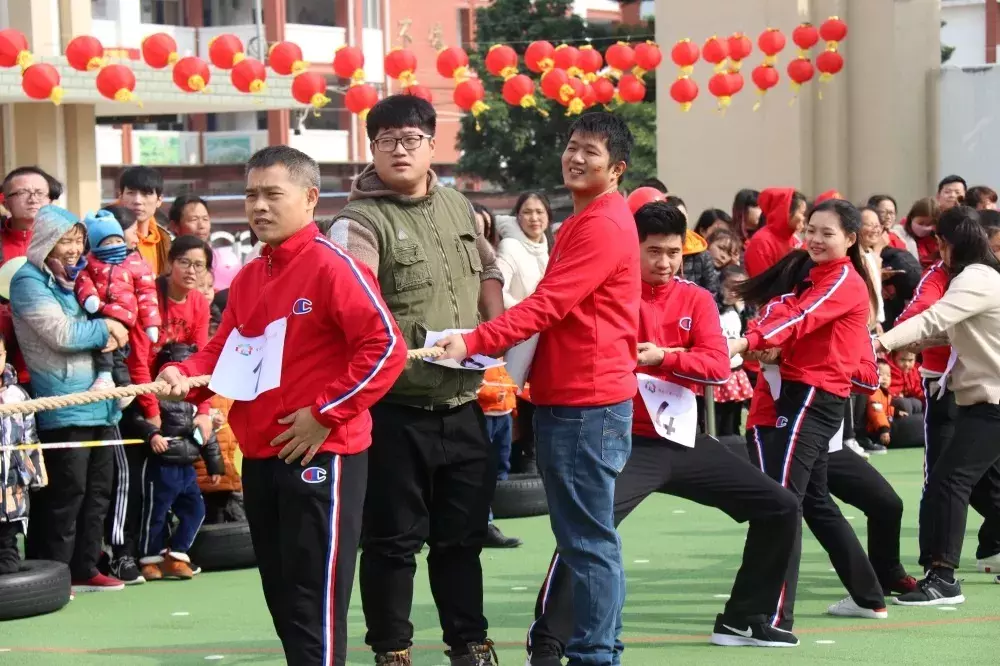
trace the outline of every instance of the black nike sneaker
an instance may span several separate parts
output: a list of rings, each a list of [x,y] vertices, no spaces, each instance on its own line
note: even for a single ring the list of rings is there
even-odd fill
[[[768,622],[753,623],[729,621],[720,613],[717,617],[710,641],[714,645],[730,647],[744,646],[785,648],[799,646],[799,640],[790,632],[771,626]]]
[[[958,580],[948,582],[932,571],[926,574],[924,579],[918,581],[916,590],[893,598],[895,604],[907,606],[918,606],[951,605],[964,603],[965,599]]]

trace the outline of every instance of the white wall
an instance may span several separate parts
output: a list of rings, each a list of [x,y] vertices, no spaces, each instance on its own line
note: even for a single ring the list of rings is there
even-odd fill
[[[986,10],[984,0],[942,0],[941,18],[946,24],[941,30],[941,44],[956,47],[947,65],[963,66],[980,65],[986,63],[985,56],[986,38],[985,34]]]
[[[594,10],[614,12],[618,12],[621,8],[619,3],[615,0],[576,0],[573,4],[573,12],[578,15],[586,18],[588,10]]]
[[[1000,106],[1000,66],[990,66],[965,69],[946,66],[940,72],[939,91],[940,95],[939,108],[940,157],[937,169],[937,178],[953,173],[961,174],[971,186],[984,184],[1000,190],[1000,162],[996,159],[1000,152],[1000,121],[995,113]]]

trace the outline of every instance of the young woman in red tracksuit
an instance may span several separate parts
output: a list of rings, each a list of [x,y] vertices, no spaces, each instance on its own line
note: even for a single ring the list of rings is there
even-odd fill
[[[743,561],[724,611],[717,618],[711,642],[723,646],[793,647],[799,643],[792,633],[769,626],[768,618],[778,600],[798,521],[796,498],[710,436],[697,436],[693,449],[658,435],[641,395],[634,397],[633,450],[614,488],[614,520],[616,527],[653,492],[670,494],[718,508],[739,522],[750,521]],[[642,291],[639,331],[639,371],[689,389],[698,384],[722,384],[730,375],[726,346],[712,293],[676,276],[680,271],[686,224],[684,213],[666,202],[653,202],[638,209],[635,218],[641,244]],[[556,666],[573,629],[573,593],[565,566],[556,554],[537,599],[535,617],[528,634],[529,663],[533,666]]]
[[[755,443],[763,470],[799,497],[803,512],[816,518],[809,524],[834,561],[851,596],[829,609],[832,614],[876,618],[887,617],[883,592],[876,575],[858,539],[829,494],[827,479],[828,449],[843,423],[846,403],[854,385],[870,393],[877,387],[877,372],[869,329],[875,295],[857,244],[862,216],[849,202],[834,199],[819,204],[810,212],[805,228],[806,250],[791,253],[772,267],[740,287],[747,303],[768,304],[755,326],[743,338],[730,341],[730,353],[758,352],[781,348],[780,389],[773,421],[774,430]],[[786,630],[791,629],[801,547],[801,529],[786,573],[785,586],[771,622]],[[748,427],[768,425],[760,413],[762,396],[754,395]],[[802,269],[810,259],[815,263],[803,288],[793,292]]]

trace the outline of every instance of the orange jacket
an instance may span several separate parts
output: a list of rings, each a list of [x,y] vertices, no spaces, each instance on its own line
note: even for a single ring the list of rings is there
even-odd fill
[[[516,406],[517,387],[503,366],[488,369],[485,374],[483,382],[478,391],[478,403],[486,415],[498,415],[512,412]]]
[[[891,404],[891,399],[888,393],[880,387],[869,397],[868,402],[867,410],[868,432],[880,435],[889,431],[891,422],[894,416],[894,409]]]
[[[234,457],[239,445],[231,428],[227,422],[217,432],[217,437],[225,468],[225,472],[218,485],[213,485],[209,482],[204,462],[200,458],[195,462],[198,484],[203,493],[209,493],[227,491],[242,492],[242,485],[241,478],[234,464]],[[211,408],[219,410],[228,422],[228,415],[233,401],[216,394],[211,400]]]

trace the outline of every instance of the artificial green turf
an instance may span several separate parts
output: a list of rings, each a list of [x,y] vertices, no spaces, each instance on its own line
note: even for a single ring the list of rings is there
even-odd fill
[[[824,616],[825,607],[846,596],[825,555],[810,534],[806,536],[796,615],[800,647],[786,650],[719,648],[708,645],[706,638],[727,594],[741,555],[745,529],[717,511],[669,497],[655,496],[633,513],[621,528],[629,583],[625,618],[627,666],[674,664],[799,664],[814,663],[997,664],[1000,647],[1000,589],[991,576],[975,573],[975,532],[982,520],[972,511],[965,548],[964,591],[969,601],[953,610],[890,607],[887,622]],[[64,610],[48,616],[0,624],[0,654],[0,663],[98,665],[197,664],[215,655],[221,664],[279,664],[284,662],[264,605],[255,570],[202,575],[190,582],[157,582],[115,593],[81,595]],[[483,562],[490,634],[498,642],[501,664],[524,664],[523,635],[531,620],[536,592],[554,547],[546,518],[502,521],[504,532],[524,538],[525,546],[513,551],[485,551]],[[921,451],[908,449],[873,459],[906,502],[902,544],[905,564],[915,573],[917,499],[921,481]],[[413,608],[418,648],[413,663],[423,666],[446,664],[422,560]],[[350,664],[373,664],[363,642],[363,618],[356,589],[352,607]],[[864,515],[847,505],[843,510],[861,534],[865,529]]]

